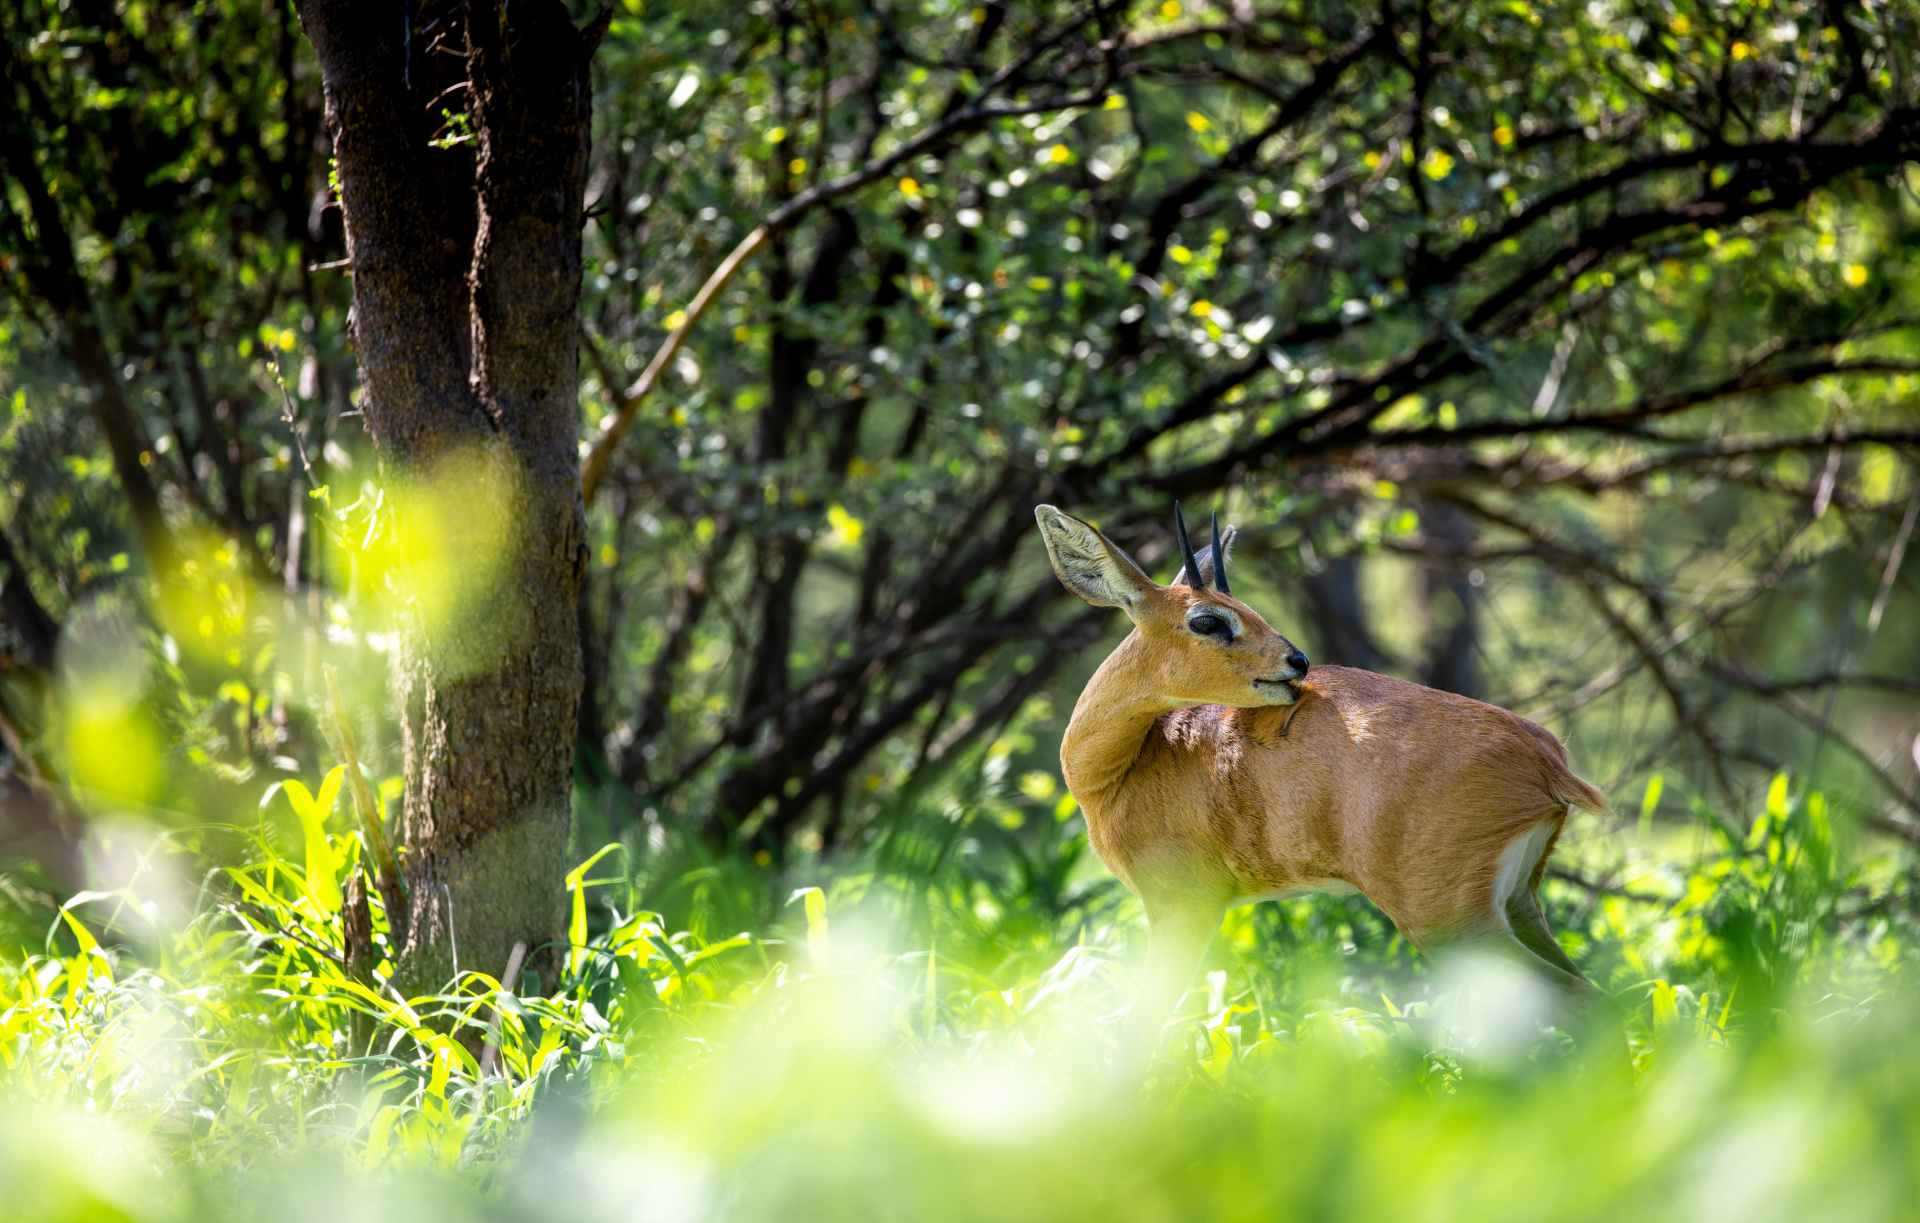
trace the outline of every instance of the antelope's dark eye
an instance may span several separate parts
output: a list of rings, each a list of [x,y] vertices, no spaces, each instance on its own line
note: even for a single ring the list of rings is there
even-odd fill
[[[1190,618],[1187,623],[1190,630],[1201,635],[1228,635],[1230,631],[1228,623],[1223,617],[1212,614],[1202,614]]]

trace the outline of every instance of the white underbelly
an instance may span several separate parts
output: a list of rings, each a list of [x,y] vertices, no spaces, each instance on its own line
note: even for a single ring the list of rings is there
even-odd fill
[[[1348,881],[1335,878],[1324,878],[1303,881],[1293,886],[1244,897],[1232,902],[1235,906],[1251,904],[1262,901],[1290,899],[1312,894],[1345,895],[1357,894],[1360,890]]]

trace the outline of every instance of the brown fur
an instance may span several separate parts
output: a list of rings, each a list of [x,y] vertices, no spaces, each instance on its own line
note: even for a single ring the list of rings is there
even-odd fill
[[[1499,707],[1344,666],[1313,668],[1297,708],[1203,705],[1174,711],[1130,682],[1143,642],[1136,631],[1089,683],[1063,741],[1062,757],[1069,787],[1085,811],[1093,848],[1122,881],[1144,896],[1167,889],[1201,892],[1223,903],[1332,878],[1350,883],[1379,905],[1417,947],[1463,931],[1491,913],[1500,851],[1543,820],[1562,821],[1569,805],[1605,811],[1605,798],[1567,769],[1563,752],[1548,733]]]
[[[1037,513],[1056,571],[1067,586],[1093,603],[1124,607],[1136,628],[1088,681],[1061,743],[1064,779],[1085,814],[1094,851],[1145,903],[1152,934],[1146,992],[1159,995],[1141,1013],[1170,1008],[1224,907],[1238,901],[1337,879],[1362,891],[1423,951],[1453,939],[1491,937],[1568,987],[1588,989],[1541,928],[1544,952],[1526,947],[1495,902],[1501,852],[1544,822],[1550,826],[1544,853],[1528,867],[1528,904],[1570,807],[1605,812],[1605,796],[1569,771],[1564,748],[1549,731],[1496,706],[1364,671],[1329,665],[1302,672],[1296,649],[1249,607],[1215,589],[1157,585],[1098,531],[1049,507]],[[1204,610],[1234,617],[1240,630],[1229,640],[1191,630],[1188,618]]]

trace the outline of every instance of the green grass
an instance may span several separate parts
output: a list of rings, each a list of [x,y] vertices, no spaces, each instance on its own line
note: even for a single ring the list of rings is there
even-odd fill
[[[961,852],[877,851],[795,898],[763,930],[726,934],[713,926],[725,891],[747,885],[718,866],[668,882],[619,869],[617,852],[575,874],[566,975],[546,998],[469,970],[439,995],[407,999],[341,968],[337,892],[258,836],[252,860],[212,875],[178,923],[141,918],[136,894],[96,898],[57,922],[44,951],[0,963],[0,1197],[11,1220],[351,1217],[461,1219],[1351,1219],[1887,1218],[1920,1213],[1920,1004],[1909,982],[1915,942],[1902,862],[1889,851],[1837,843],[1819,795],[1792,796],[1781,778],[1754,821],[1714,820],[1660,838],[1577,828],[1569,864],[1591,887],[1550,879],[1546,896],[1569,946],[1616,998],[1615,1014],[1576,1034],[1512,1023],[1501,982],[1416,957],[1364,901],[1316,898],[1233,911],[1146,1085],[1119,1083],[1107,1069],[1141,947],[1137,911],[1091,864],[1067,822]],[[643,907],[650,889],[708,898],[695,935]],[[337,835],[303,851],[345,874],[358,846]],[[473,1050],[496,1042],[500,1073],[483,1077]]]

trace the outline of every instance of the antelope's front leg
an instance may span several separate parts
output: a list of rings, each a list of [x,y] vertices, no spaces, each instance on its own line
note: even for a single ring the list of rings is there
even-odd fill
[[[1186,990],[1212,936],[1222,918],[1225,903],[1189,897],[1147,900],[1149,943],[1145,969],[1125,1026],[1117,1068],[1130,1077],[1142,1076],[1156,1052],[1167,1021]]]

